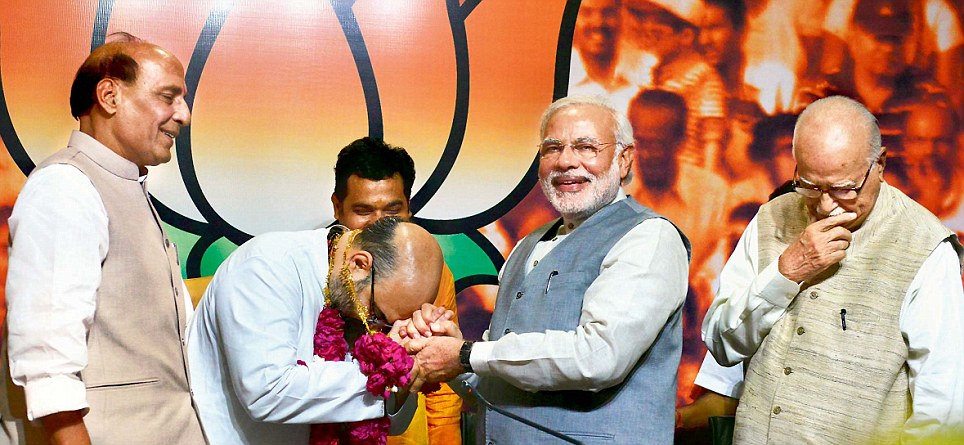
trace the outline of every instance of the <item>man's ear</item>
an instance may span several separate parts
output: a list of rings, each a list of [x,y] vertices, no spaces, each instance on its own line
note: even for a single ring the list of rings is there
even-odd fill
[[[883,180],[883,173],[886,167],[886,157],[887,151],[886,147],[882,147],[881,149],[881,153],[879,157],[877,162],[879,162],[881,166],[880,171],[880,179]]]
[[[636,153],[636,148],[634,142],[625,146],[623,150],[617,155],[617,161],[619,165],[620,180],[627,178],[632,168]]]
[[[104,78],[99,81],[95,89],[95,102],[109,115],[114,115],[117,111],[117,105],[121,91],[119,81],[112,78]]]
[[[334,216],[336,220],[341,221],[342,211],[342,204],[338,197],[337,197],[335,193],[331,193],[331,200],[333,208]]]
[[[348,267],[352,274],[353,280],[357,281],[367,276],[371,273],[371,269],[373,262],[373,257],[369,252],[362,250],[358,250],[349,256],[348,261]]]
[[[398,215],[399,217],[405,221],[410,221],[412,216],[410,198],[406,196],[405,212],[402,212],[404,213]]]

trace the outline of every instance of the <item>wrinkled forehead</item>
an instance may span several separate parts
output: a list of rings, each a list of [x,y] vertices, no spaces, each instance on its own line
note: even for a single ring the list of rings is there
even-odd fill
[[[868,158],[870,153],[868,146],[854,145],[842,140],[833,140],[813,141],[808,145],[806,139],[798,140],[793,153],[799,178],[811,184],[834,186],[845,186],[859,181],[869,166]]]
[[[837,163],[865,159],[871,154],[870,135],[867,130],[846,120],[846,116],[831,116],[827,116],[808,120],[797,124],[792,142],[794,155],[798,163],[823,159]]]

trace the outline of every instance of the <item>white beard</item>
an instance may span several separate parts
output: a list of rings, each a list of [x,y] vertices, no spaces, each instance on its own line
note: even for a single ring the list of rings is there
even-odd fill
[[[584,220],[614,200],[618,194],[621,180],[619,173],[619,164],[615,156],[608,172],[598,176],[594,176],[581,167],[576,170],[571,170],[566,172],[552,171],[544,178],[539,181],[545,195],[555,209],[566,219]],[[563,175],[584,178],[589,181],[589,186],[579,192],[563,192],[554,188],[552,184],[553,179]]]

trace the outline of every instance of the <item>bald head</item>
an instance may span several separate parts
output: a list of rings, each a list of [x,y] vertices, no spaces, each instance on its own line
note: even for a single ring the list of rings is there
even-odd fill
[[[375,298],[377,302],[390,321],[407,318],[423,304],[434,302],[440,281],[443,262],[442,252],[435,238],[424,229],[412,223],[402,223],[396,232],[395,243],[397,247],[399,260],[396,268],[386,288],[392,290],[388,299]]]
[[[794,129],[793,150],[796,166],[798,186],[802,188],[822,191],[818,196],[803,199],[813,221],[848,212],[856,214],[856,218],[845,227],[851,230],[858,229],[873,209],[881,187],[885,163],[880,140],[880,132],[874,117],[863,105],[846,97],[834,96],[816,101],[805,109],[798,119]],[[855,198],[844,198],[835,197],[830,191],[848,189],[858,192]]]
[[[363,229],[356,239],[357,248],[371,253],[376,286],[375,303],[389,322],[407,318],[424,303],[430,303],[434,301],[438,290],[443,262],[442,252],[435,238],[424,229],[414,224],[395,218],[384,218]]]
[[[880,157],[882,150],[880,131],[875,117],[859,102],[843,96],[832,96],[812,102],[799,116],[794,128],[793,143],[794,157],[799,160],[800,156],[809,154],[800,152],[800,147],[813,147],[815,145],[802,142],[806,139],[818,138],[838,142],[831,146],[844,150],[849,150],[853,155],[862,157],[870,163]]]

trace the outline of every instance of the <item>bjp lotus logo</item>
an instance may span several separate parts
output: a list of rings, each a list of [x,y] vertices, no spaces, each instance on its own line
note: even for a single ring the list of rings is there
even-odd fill
[[[328,198],[334,186],[333,168],[338,149],[364,135],[380,137],[411,152],[418,172],[411,206],[418,220],[439,237],[461,289],[472,283],[492,283],[503,260],[499,250],[478,231],[510,211],[535,185],[534,148],[540,111],[554,98],[560,29],[564,15],[574,22],[576,10],[564,2],[409,1],[405,0],[242,2],[222,1],[144,2],[78,2],[9,0],[0,13],[0,132],[6,153],[25,176],[41,160],[63,146],[75,125],[68,108],[69,86],[77,66],[110,32],[125,31],[168,48],[184,62],[193,122],[176,140],[175,160],[150,171],[150,187],[156,207],[179,245],[186,276],[210,275],[230,251],[254,235],[270,231],[311,229],[333,221]],[[19,186],[4,186],[3,195],[14,197]],[[568,57],[566,53],[561,71],[568,73]]]

